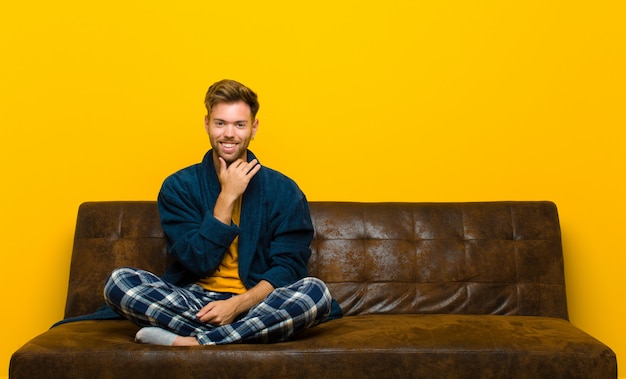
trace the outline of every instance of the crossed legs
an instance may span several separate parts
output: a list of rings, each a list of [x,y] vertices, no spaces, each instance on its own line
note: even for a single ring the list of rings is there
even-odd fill
[[[140,330],[137,336],[138,341],[154,343],[181,345],[201,344],[205,345],[224,344],[241,342],[256,343],[266,343],[283,341],[303,330],[323,322],[330,314],[331,298],[329,290],[321,280],[310,277],[304,278],[289,286],[276,289],[262,301],[229,325],[215,326],[201,322],[195,315],[208,302],[227,299],[234,294],[210,292],[195,284],[185,287],[177,287],[162,280],[148,271],[129,268],[120,268],[112,272],[105,285],[104,294],[106,303],[113,309],[139,326],[160,328],[167,333],[162,333],[157,329]],[[156,333],[159,339],[145,338]]]

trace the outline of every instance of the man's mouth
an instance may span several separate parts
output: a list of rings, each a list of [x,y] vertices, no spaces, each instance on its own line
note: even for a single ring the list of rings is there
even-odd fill
[[[234,143],[222,143],[222,146],[228,149],[235,147],[237,145]]]

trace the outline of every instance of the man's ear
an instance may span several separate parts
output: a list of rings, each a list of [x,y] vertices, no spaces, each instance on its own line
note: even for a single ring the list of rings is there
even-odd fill
[[[206,115],[204,119],[205,127],[205,129],[208,135],[209,132],[209,115]]]
[[[253,140],[257,132],[259,124],[259,120],[257,119],[255,119],[252,126],[252,134],[251,136]]]

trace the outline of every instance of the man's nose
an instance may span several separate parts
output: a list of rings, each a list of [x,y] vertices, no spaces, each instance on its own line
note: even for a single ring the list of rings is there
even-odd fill
[[[224,135],[230,137],[230,136],[234,136],[234,132],[235,128],[233,125],[226,125],[225,129],[224,130]]]

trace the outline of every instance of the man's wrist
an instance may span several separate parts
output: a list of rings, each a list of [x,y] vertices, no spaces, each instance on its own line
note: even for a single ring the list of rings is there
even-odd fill
[[[233,200],[232,196],[227,195],[222,192],[218,197],[215,205],[213,213],[214,217],[226,225],[230,225],[232,220],[232,216],[237,198],[236,196]]]
[[[253,307],[265,299],[275,288],[268,282],[263,280],[256,285],[256,286],[245,292],[232,298],[236,303],[237,311],[240,313],[246,312]]]
[[[220,200],[225,202],[226,204],[230,205],[234,205],[234,203],[238,200],[239,196],[240,195],[233,194],[223,190],[218,194],[217,201],[219,202]]]

